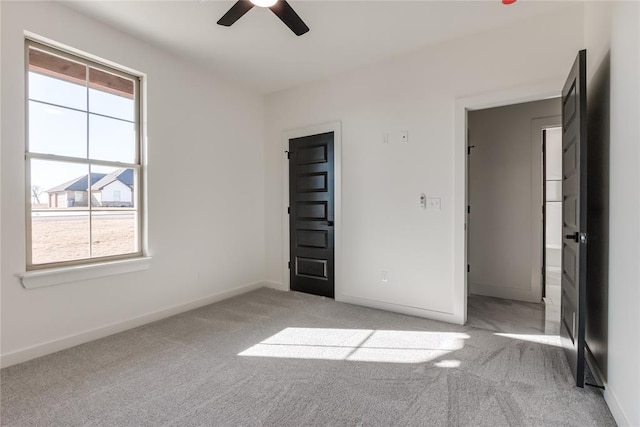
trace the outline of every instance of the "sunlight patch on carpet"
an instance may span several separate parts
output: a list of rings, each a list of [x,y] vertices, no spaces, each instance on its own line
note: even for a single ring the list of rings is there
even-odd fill
[[[495,333],[495,335],[513,339],[549,345],[559,347],[561,347],[560,335],[546,335],[524,334],[500,333]]]
[[[238,354],[240,356],[309,359],[340,360],[364,362],[409,363],[423,363],[440,357],[464,347],[464,341],[470,336],[464,333],[351,329],[305,328],[293,328],[287,328]]]
[[[460,366],[462,361],[458,360],[443,360],[438,362],[434,363],[434,366],[444,368],[456,368]]]

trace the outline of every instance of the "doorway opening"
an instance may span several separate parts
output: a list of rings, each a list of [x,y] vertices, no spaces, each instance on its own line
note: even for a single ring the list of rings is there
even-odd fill
[[[560,126],[561,101],[558,97],[467,112],[468,139],[467,166],[467,324],[504,333],[558,335],[560,314],[559,287],[553,287],[560,274],[559,250],[554,250],[561,242],[561,190],[558,194],[556,181],[562,177],[562,148]]]
[[[544,178],[543,195],[544,204],[543,223],[544,230],[543,235],[543,258],[544,262],[543,291],[543,301],[545,305],[545,321],[549,323],[547,329],[552,330],[554,325],[559,327],[560,316],[561,294],[562,252],[562,127],[552,127],[542,130],[543,158],[543,174]]]

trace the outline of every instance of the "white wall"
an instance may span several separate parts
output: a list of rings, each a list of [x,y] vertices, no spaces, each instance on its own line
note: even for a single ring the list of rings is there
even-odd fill
[[[159,311],[222,293],[260,281],[264,276],[263,143],[263,98],[246,92],[200,68],[68,9],[56,2],[2,2],[1,42],[2,70],[1,223],[2,361],[6,364],[110,332],[168,313]],[[24,31],[28,31],[129,67],[147,74],[146,122],[148,133],[148,170],[149,254],[153,257],[150,270],[36,289],[24,290],[15,274],[25,271],[24,158]],[[150,313],[155,315],[124,324],[120,323]]]
[[[471,210],[468,216],[468,262],[470,269],[467,279],[470,293],[531,302],[540,302],[542,297],[542,212],[542,128],[536,119],[553,118],[560,124],[561,104],[560,98],[555,98],[500,107],[470,111],[468,115],[469,143],[474,147],[468,157],[468,200]]]
[[[120,194],[120,197],[118,201],[127,202],[131,202],[132,200],[133,192],[130,187],[125,184],[120,180],[116,180],[111,183],[105,186],[101,191],[100,195],[100,199],[102,202],[106,201],[110,202],[115,201],[114,192],[119,190]]]
[[[582,5],[577,4],[552,15],[540,17],[473,36],[445,43],[329,79],[270,95],[266,100],[266,151],[265,212],[268,280],[283,283],[282,224],[282,153],[280,140],[282,131],[337,120],[342,120],[343,270],[336,283],[337,296],[342,299],[457,322],[464,320],[464,306],[454,299],[454,107],[456,99],[531,85],[552,80],[559,92],[583,39]],[[442,211],[426,211],[419,208],[419,193],[442,198]],[[400,130],[409,130],[409,143],[404,145],[398,142]],[[384,286],[380,279],[381,270],[389,271],[390,283]],[[382,134],[386,132],[390,134],[390,144],[384,146]]]
[[[588,52],[589,77],[592,77],[610,50],[611,84],[610,92],[611,112],[610,135],[609,261],[608,360],[605,397],[618,424],[636,426],[640,425],[640,319],[638,312],[640,301],[640,194],[640,172],[638,166],[640,162],[640,61],[640,4],[633,2],[618,2],[614,3],[587,3],[585,9],[585,42]]]

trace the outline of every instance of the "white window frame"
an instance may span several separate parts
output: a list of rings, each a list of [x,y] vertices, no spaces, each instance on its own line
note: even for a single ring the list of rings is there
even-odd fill
[[[111,274],[105,268],[110,263],[114,264],[113,274],[148,268],[149,259],[145,253],[146,232],[144,196],[145,172],[142,141],[142,98],[141,89],[143,76],[126,71],[96,60],[57,46],[55,47],[26,36],[24,45],[25,53],[25,174],[26,207],[25,211],[26,223],[26,273],[20,275],[24,287],[35,277],[39,284],[32,287],[37,287],[60,283],[55,277],[64,279],[65,273],[71,272],[80,279]],[[29,151],[29,51],[32,48],[76,62],[82,63],[93,68],[134,81],[134,101],[135,141],[136,145],[134,163],[98,160],[89,158],[79,158],[48,154],[33,153]],[[90,257],[84,259],[37,264],[32,263],[32,232],[31,175],[30,164],[32,159],[58,161],[62,162],[119,168],[130,168],[135,170],[135,181],[133,198],[137,221],[136,252],[102,257]],[[54,280],[42,280],[43,276],[49,274],[54,275]],[[87,211],[91,222],[91,203],[88,203]],[[122,264],[125,260],[127,267],[123,269]],[[140,266],[132,267],[131,261]],[[91,247],[91,234],[89,234],[89,244]],[[91,233],[91,223],[87,232]],[[95,270],[95,275],[87,271]],[[142,260],[142,264],[135,261]]]

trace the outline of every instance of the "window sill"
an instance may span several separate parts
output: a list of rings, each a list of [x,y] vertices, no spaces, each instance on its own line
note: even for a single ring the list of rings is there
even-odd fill
[[[32,289],[61,284],[127,273],[144,270],[150,268],[151,256],[131,259],[105,262],[67,267],[53,268],[44,270],[30,271],[18,275],[24,288],[28,289]]]

